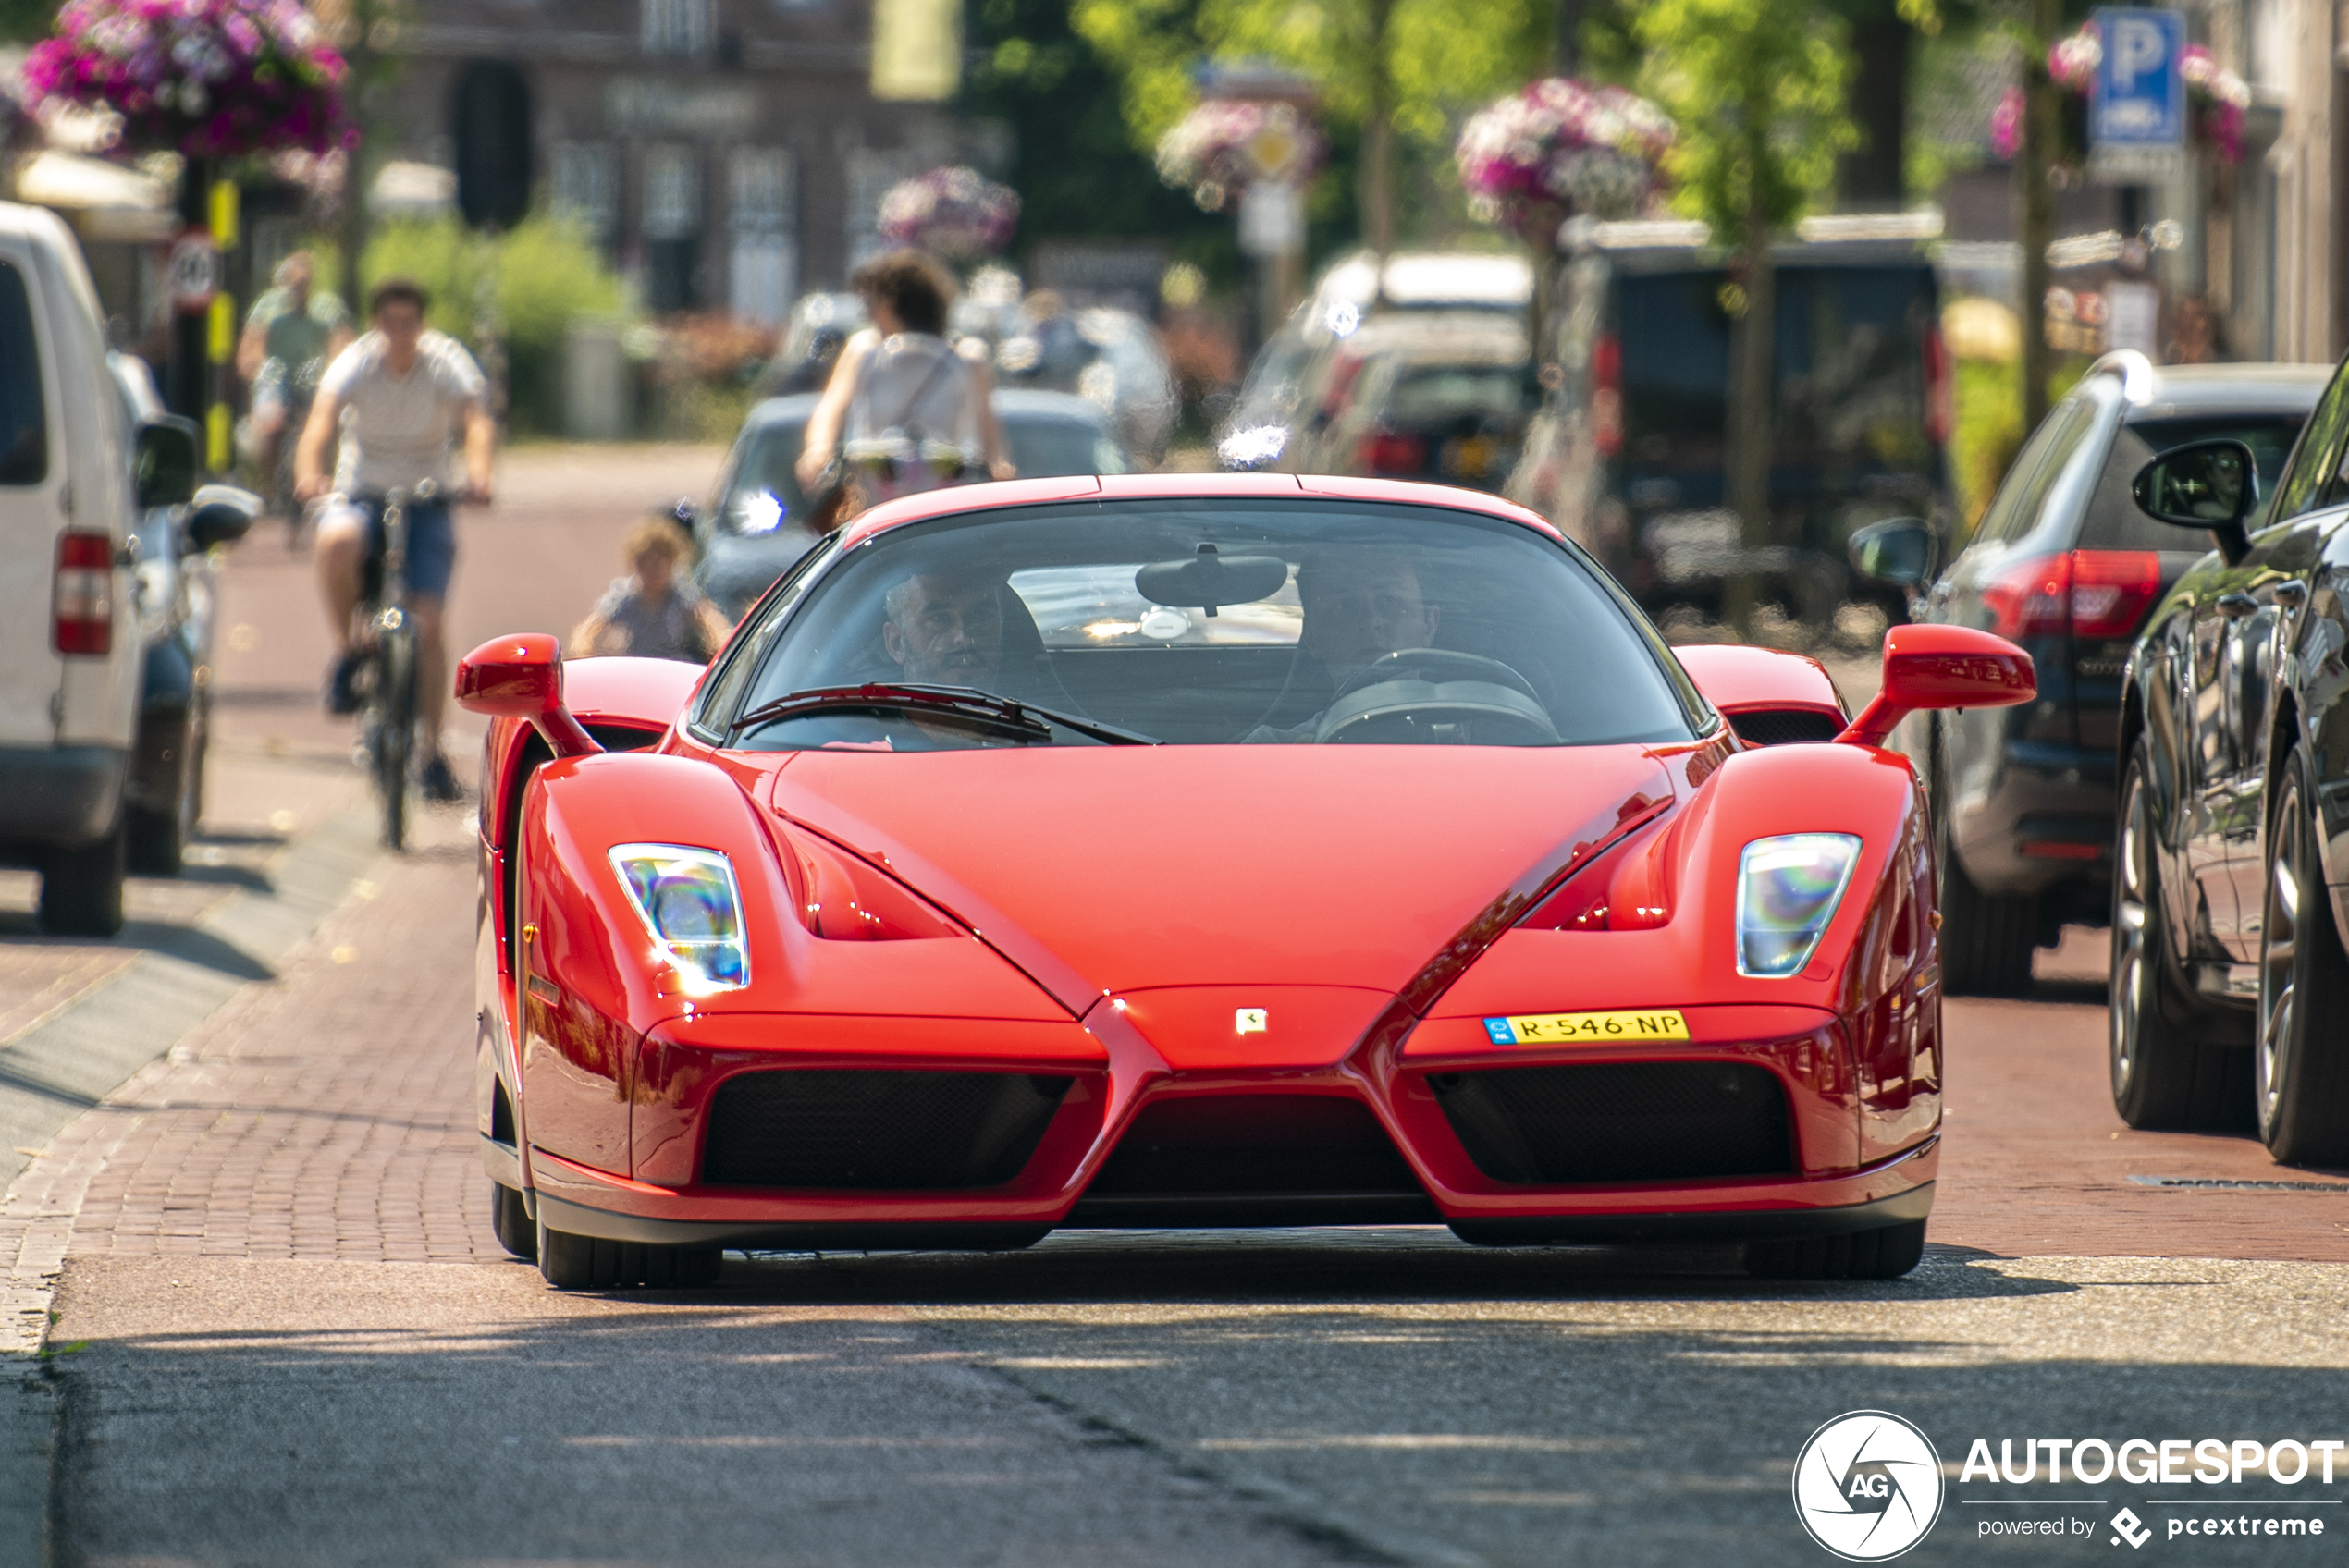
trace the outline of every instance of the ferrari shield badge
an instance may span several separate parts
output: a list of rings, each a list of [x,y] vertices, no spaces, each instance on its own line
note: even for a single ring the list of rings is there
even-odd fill
[[[1236,1011],[1235,1034],[1241,1035],[1268,1033],[1269,1028],[1269,1011],[1261,1008],[1240,1008]]]

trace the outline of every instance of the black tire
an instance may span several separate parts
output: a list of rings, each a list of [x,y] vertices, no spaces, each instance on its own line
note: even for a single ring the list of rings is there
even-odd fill
[[[1744,1263],[1748,1273],[1760,1278],[1826,1280],[1896,1279],[1912,1271],[1921,1260],[1927,1221],[1919,1220],[1834,1236],[1788,1241],[1756,1241],[1746,1243]]]
[[[43,933],[58,936],[113,937],[124,925],[123,889],[128,867],[128,811],[118,813],[117,825],[106,838],[77,850],[51,852],[43,862],[38,907],[39,921]]]
[[[530,1218],[522,1192],[492,1181],[492,1212],[493,1229],[500,1243],[514,1258],[534,1262],[537,1256],[537,1234],[535,1223]]]
[[[2295,746],[2280,783],[2269,827],[2260,953],[2260,992],[2254,1047],[2254,1094],[2260,1136],[2276,1160],[2281,1164],[2331,1166],[2349,1163],[2349,967],[2332,910],[2313,821],[2314,775],[2304,747]]]
[[[383,814],[383,844],[395,851],[404,849],[409,766],[412,747],[415,715],[415,675],[413,638],[404,631],[386,636],[379,656],[380,716],[375,740],[376,783]]]
[[[2239,1051],[2198,1037],[2190,1003],[2179,983],[2162,888],[2146,751],[2141,741],[2132,753],[2121,787],[2110,923],[2111,954],[2108,1042],[2110,1082],[2116,1111],[2130,1127],[2145,1130],[2217,1130],[2232,1123],[2231,1081],[2245,1070]]]
[[[129,815],[129,863],[131,872],[149,876],[177,876],[181,869],[186,844],[193,835],[199,801],[202,728],[192,708],[182,726],[174,748],[179,758],[172,799],[164,809],[130,808]]]
[[[2031,986],[2039,925],[2039,900],[2034,895],[1992,895],[1982,890],[1966,872],[1956,851],[1953,828],[1953,797],[1945,768],[1937,768],[1934,815],[1936,860],[1939,876],[1937,907],[1943,920],[1938,935],[1938,955],[1945,994],[2010,996],[2026,991]]]
[[[604,1289],[646,1286],[653,1288],[688,1288],[709,1285],[718,1279],[723,1256],[716,1246],[675,1246],[633,1243],[574,1235],[547,1229],[542,1220],[535,1229],[537,1259],[543,1277],[556,1289]]]

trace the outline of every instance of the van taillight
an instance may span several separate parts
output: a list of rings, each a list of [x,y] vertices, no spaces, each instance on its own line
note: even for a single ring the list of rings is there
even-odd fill
[[[105,655],[110,653],[115,615],[113,604],[115,542],[105,533],[69,531],[60,535],[54,587],[54,644],[58,654]]]
[[[1952,365],[1938,325],[1927,328],[1924,347],[1924,364],[1925,378],[1925,433],[1935,445],[1947,444],[1954,428]]]
[[[1998,573],[1982,587],[1983,599],[1994,616],[1991,631],[2010,639],[2066,632],[2081,637],[2122,638],[2133,634],[2160,593],[2160,562],[2154,551],[2079,551],[2022,562]]]
[[[1611,334],[1601,337],[1593,350],[1591,403],[1593,442],[1600,457],[1614,458],[1622,450],[1624,431],[1621,383],[1621,359],[1619,339]]]

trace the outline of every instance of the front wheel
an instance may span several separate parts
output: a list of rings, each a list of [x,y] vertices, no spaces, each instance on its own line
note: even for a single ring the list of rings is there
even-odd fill
[[[2131,756],[2121,788],[2110,923],[2111,952],[2109,1011],[2109,1061],[2114,1107],[2125,1124],[2142,1130],[2211,1130],[2226,1124],[2230,1081],[2241,1069],[2234,1051],[2198,1039],[2173,981],[2171,939],[2162,892],[2147,753],[2141,743]]]
[[[2344,956],[2315,835],[2311,768],[2304,748],[2294,749],[2270,822],[2260,949],[2260,988],[2254,1053],[2254,1087],[2260,1135],[2277,1162],[2293,1165],[2334,1165],[2349,1162],[2349,1035],[2342,1022],[2349,1016],[2349,958]]]
[[[1800,1280],[1890,1280],[1908,1274],[1921,1262],[1927,1221],[1918,1220],[1835,1236],[1749,1242],[1743,1257],[1748,1273],[1760,1278]]]
[[[404,848],[409,769],[416,714],[414,645],[412,636],[404,629],[386,633],[378,656],[378,704],[372,751],[382,813],[384,846],[396,851]]]
[[[575,1235],[548,1229],[541,1219],[535,1228],[537,1262],[543,1276],[550,1286],[563,1290],[624,1288],[628,1287],[681,1288],[704,1286],[716,1282],[723,1256],[717,1246],[674,1246],[627,1243]]]
[[[526,1261],[535,1261],[538,1254],[536,1228],[528,1212],[522,1192],[492,1181],[492,1228],[500,1243],[512,1257]]]

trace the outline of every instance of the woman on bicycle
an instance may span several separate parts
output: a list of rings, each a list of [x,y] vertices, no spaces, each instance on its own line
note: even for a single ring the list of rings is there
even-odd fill
[[[944,337],[954,283],[942,267],[916,251],[900,250],[866,263],[851,277],[873,325],[849,338],[807,426],[798,471],[804,488],[818,506],[836,487],[847,484],[866,505],[969,480],[1013,478],[1015,471],[990,403],[992,377],[984,353],[965,354]],[[855,508],[831,507],[836,517]]]

